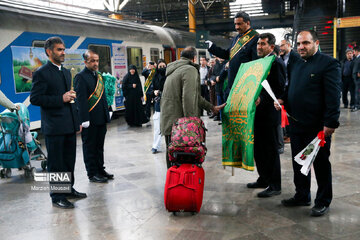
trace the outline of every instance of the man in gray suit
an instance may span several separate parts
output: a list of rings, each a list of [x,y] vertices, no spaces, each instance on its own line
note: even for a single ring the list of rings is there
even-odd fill
[[[355,48],[354,46],[354,62],[353,71],[352,73],[355,85],[355,108],[354,108],[350,111],[354,112],[359,110],[360,106],[360,46],[356,46]]]

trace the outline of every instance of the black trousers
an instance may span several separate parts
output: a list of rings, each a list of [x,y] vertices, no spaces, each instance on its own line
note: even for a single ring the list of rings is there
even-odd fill
[[[105,135],[107,131],[106,124],[100,125],[91,125],[87,128],[83,128],[81,135],[82,137],[83,155],[88,177],[93,177],[94,175],[103,174],[105,168],[104,165],[104,147]]]
[[[171,135],[165,135],[166,151],[166,160],[167,168],[169,169],[171,166],[171,164],[169,160],[168,149],[168,147],[171,141]]]
[[[346,77],[343,76],[342,83],[342,98],[344,106],[348,106],[348,93],[350,90],[350,106],[354,106],[355,104],[355,84],[352,78],[352,76]]]
[[[208,86],[204,84],[205,85],[201,85],[201,96],[207,100],[208,101],[210,101],[210,98]]]
[[[152,102],[151,104],[152,98],[152,96],[148,94],[146,94],[145,112],[146,117],[149,119],[150,119],[151,115],[151,108]]]
[[[48,156],[47,161],[47,168],[48,172],[71,172],[71,188],[73,192],[73,187],[75,179],[74,176],[74,171],[76,155],[76,133],[72,134],[62,135],[45,135],[45,142]],[[57,201],[66,197],[67,193],[59,193],[49,192],[53,202]],[[50,182],[51,185],[55,185],[57,183]]]
[[[315,205],[329,206],[332,200],[332,181],[331,164],[329,160],[330,152],[331,138],[327,136],[325,146],[320,148],[316,158],[313,163],[313,167],[315,172],[318,188],[315,200]],[[294,161],[294,157],[302,150],[316,137],[317,133],[311,133],[295,134],[290,132],[291,142],[292,157],[294,176],[294,182],[296,190],[295,198],[299,200],[306,201],[310,201],[311,199],[310,191],[311,181],[311,170],[307,176],[303,175],[300,171],[302,166],[298,164]]]
[[[281,190],[281,176],[280,161],[278,149],[278,143],[277,126],[267,126],[255,125],[254,130],[254,156],[257,169],[259,177],[257,181],[259,184],[265,184],[274,190],[278,191]]]

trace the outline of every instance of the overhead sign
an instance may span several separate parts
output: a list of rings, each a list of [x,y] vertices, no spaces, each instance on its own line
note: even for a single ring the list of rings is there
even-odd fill
[[[352,17],[338,18],[336,23],[336,27],[339,28],[343,28],[356,27],[360,27],[360,16],[354,16],[356,17]]]
[[[200,48],[207,49],[208,47],[206,43],[204,42],[209,39],[209,31],[198,30],[196,33],[196,48]]]

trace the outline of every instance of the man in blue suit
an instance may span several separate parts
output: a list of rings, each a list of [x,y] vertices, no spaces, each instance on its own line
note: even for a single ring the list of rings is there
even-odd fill
[[[88,176],[91,182],[104,183],[113,178],[113,174],[110,174],[105,171],[104,162],[104,147],[105,135],[107,131],[106,124],[110,122],[110,118],[106,98],[104,82],[101,75],[98,71],[99,65],[99,55],[91,50],[87,50],[83,55],[84,61],[86,66],[75,78],[75,89],[77,93],[77,103],[79,110],[79,114],[83,129],[82,133],[83,151],[84,160]]]
[[[52,191],[50,194],[54,206],[61,208],[74,208],[73,203],[69,202],[66,198],[85,198],[87,194],[78,192],[73,188],[74,182],[74,170],[76,155],[76,132],[80,130],[77,109],[75,104],[69,103],[74,100],[76,96],[75,92],[71,88],[71,75],[69,71],[61,65],[65,57],[65,46],[63,40],[58,37],[52,37],[46,40],[45,47],[45,52],[49,59],[47,63],[35,72],[33,78],[33,84],[30,96],[30,101],[33,105],[40,106],[41,114],[41,125],[42,131],[45,137],[46,146],[48,154],[47,165],[48,172],[71,172],[71,192],[65,193]],[[56,186],[52,181],[51,185]]]

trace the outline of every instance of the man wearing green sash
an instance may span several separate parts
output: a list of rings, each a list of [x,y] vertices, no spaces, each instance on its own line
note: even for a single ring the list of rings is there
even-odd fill
[[[218,57],[229,61],[228,80],[228,86],[225,92],[225,99],[227,98],[231,89],[237,73],[241,64],[254,60],[258,59],[256,48],[257,43],[258,39],[258,33],[251,28],[249,15],[243,11],[239,11],[235,16],[234,21],[235,29],[239,34],[233,39],[231,44],[229,48],[225,50],[217,46],[210,41],[205,41],[208,43],[209,47],[208,51]]]
[[[109,112],[106,97],[104,83],[101,75],[98,71],[99,62],[99,58],[98,54],[88,49],[83,55],[86,67],[75,77],[75,87],[77,94],[77,105],[79,110],[80,120],[82,122],[83,130],[82,132],[83,154],[88,177],[91,182],[104,183],[108,181],[108,179],[113,179],[113,175],[106,172],[104,165],[104,142],[107,129],[106,125],[110,120]]]

